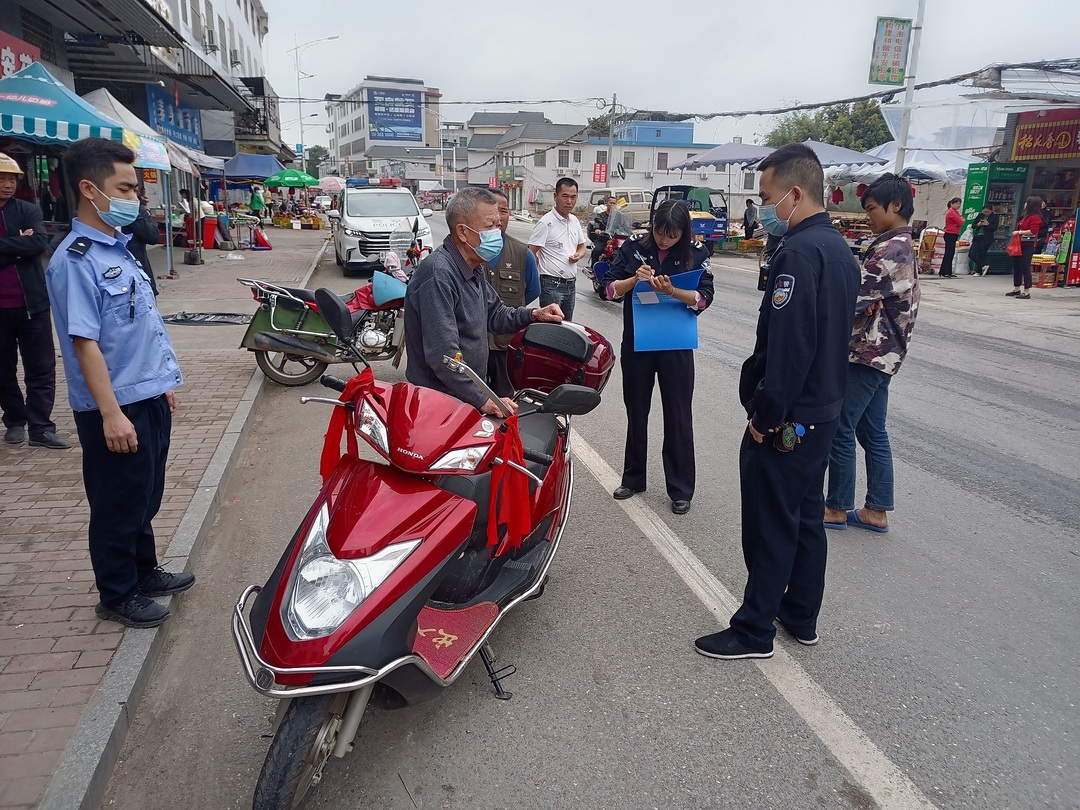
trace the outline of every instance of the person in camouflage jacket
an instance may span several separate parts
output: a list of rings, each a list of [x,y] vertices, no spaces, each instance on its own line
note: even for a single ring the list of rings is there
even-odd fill
[[[825,517],[826,528],[843,529],[850,525],[881,533],[888,531],[887,512],[894,510],[894,487],[892,454],[886,426],[889,383],[904,361],[916,319],[920,297],[915,248],[909,221],[913,213],[913,196],[907,180],[889,173],[875,181],[860,198],[875,238],[866,252],[850,345],[848,379],[844,404],[829,459]],[[864,508],[854,509],[856,442],[866,451],[867,491]]]

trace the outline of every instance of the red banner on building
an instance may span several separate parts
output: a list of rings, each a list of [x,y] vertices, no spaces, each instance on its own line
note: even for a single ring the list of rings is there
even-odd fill
[[[1012,160],[1017,161],[1080,157],[1080,110],[1050,110],[1024,113],[1019,114],[1013,147]]]
[[[34,62],[40,61],[40,49],[5,32],[0,30],[0,75],[7,77],[21,70]]]
[[[494,189],[498,188],[498,184],[496,176],[490,176],[488,182],[489,188]]]
[[[608,182],[608,165],[601,163],[595,163],[593,169],[593,182],[603,184]]]

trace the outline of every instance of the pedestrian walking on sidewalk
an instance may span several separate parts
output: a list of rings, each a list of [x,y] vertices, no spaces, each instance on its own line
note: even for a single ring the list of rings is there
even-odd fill
[[[609,300],[623,296],[623,336],[621,350],[623,397],[627,415],[627,432],[621,481],[613,493],[615,500],[624,500],[646,490],[648,463],[648,424],[655,382],[659,386],[663,416],[663,439],[662,454],[666,491],[675,515],[689,512],[696,485],[695,444],[693,426],[694,350],[636,351],[635,344],[633,289],[641,280],[684,305],[695,315],[700,315],[714,300],[714,281],[709,264],[708,250],[693,240],[691,215],[685,202],[668,200],[657,206],[648,236],[629,239],[619,248],[604,279]],[[675,289],[670,277],[702,269],[696,289]]]
[[[767,232],[784,238],[771,260],[767,290],[759,312],[755,350],[742,369],[738,392],[749,418],[740,449],[742,548],[748,574],[742,604],[730,620],[730,628],[696,639],[695,648],[701,655],[721,659],[771,658],[777,621],[804,646],[818,643],[817,620],[824,592],[826,560],[823,486],[827,460],[844,398],[850,338],[861,272],[850,250],[824,210],[824,173],[815,152],[803,144],[788,144],[760,162],[760,222]]]
[[[954,269],[955,248],[965,222],[960,210],[962,202],[961,198],[957,197],[949,201],[945,219],[945,227],[944,231],[945,249],[939,273],[941,277],[951,277],[955,276]]]
[[[567,320],[572,320],[576,297],[577,264],[586,254],[584,233],[580,223],[573,211],[577,201],[578,185],[572,178],[562,177],[556,183],[553,208],[543,216],[533,229],[528,242],[529,248],[537,258],[541,282],[540,307],[558,304]]]
[[[83,452],[83,479],[90,507],[89,551],[101,600],[95,610],[99,617],[134,627],[156,627],[169,617],[169,611],[150,598],[183,592],[195,584],[193,574],[169,574],[158,566],[152,522],[161,504],[175,402],[174,389],[183,383],[178,363],[148,279],[127,248],[130,237],[119,230],[135,221],[140,212],[133,152],[120,143],[89,137],[72,144],[64,155],[65,174],[79,206],[70,233],[56,250],[47,270],[48,291],[55,313],[71,403]]]
[[[886,425],[890,383],[905,358],[915,324],[920,296],[916,265],[916,251],[909,222],[915,208],[908,180],[888,173],[872,183],[860,199],[875,238],[867,250],[851,338],[844,403],[829,458],[828,487],[825,503],[825,528],[842,529],[853,526],[880,533],[888,532],[887,513],[894,508],[893,460]],[[867,482],[866,497],[862,509],[855,510],[856,441],[865,451]]]
[[[56,434],[56,426],[51,417],[55,396],[55,353],[49,303],[41,258],[48,244],[41,210],[36,204],[15,198],[19,178],[25,174],[16,160],[0,152],[0,403],[5,429],[4,441],[9,444],[21,444],[29,431],[29,445],[57,449],[68,449],[72,444]],[[18,359],[21,354],[25,386],[25,397],[18,380]]]
[[[1021,255],[1013,257],[1013,273],[1014,287],[1011,292],[1006,293],[1006,297],[1015,297],[1022,300],[1030,299],[1030,292],[1032,285],[1031,265],[1039,233],[1043,225],[1042,207],[1043,201],[1039,196],[1029,196],[1026,201],[1022,218],[1012,236],[1020,236]]]

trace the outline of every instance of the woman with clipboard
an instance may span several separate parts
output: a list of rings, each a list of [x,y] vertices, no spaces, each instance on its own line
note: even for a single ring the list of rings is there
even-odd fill
[[[692,240],[690,212],[685,202],[669,200],[660,204],[653,214],[649,234],[625,241],[615,256],[605,277],[609,301],[623,296],[624,328],[620,358],[628,426],[621,484],[612,495],[620,501],[646,490],[648,421],[655,379],[659,382],[663,414],[664,436],[662,453],[667,491],[675,515],[688,513],[696,484],[692,408],[694,384],[693,350],[697,346],[695,317],[713,302],[714,288],[707,249]]]

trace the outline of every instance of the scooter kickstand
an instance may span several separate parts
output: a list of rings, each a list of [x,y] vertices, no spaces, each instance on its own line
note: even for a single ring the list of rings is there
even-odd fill
[[[480,657],[483,662],[490,680],[494,687],[497,699],[508,700],[512,698],[512,693],[503,688],[501,681],[516,673],[516,666],[508,665],[497,670],[494,666],[496,659],[490,645],[485,643],[480,650]]]

